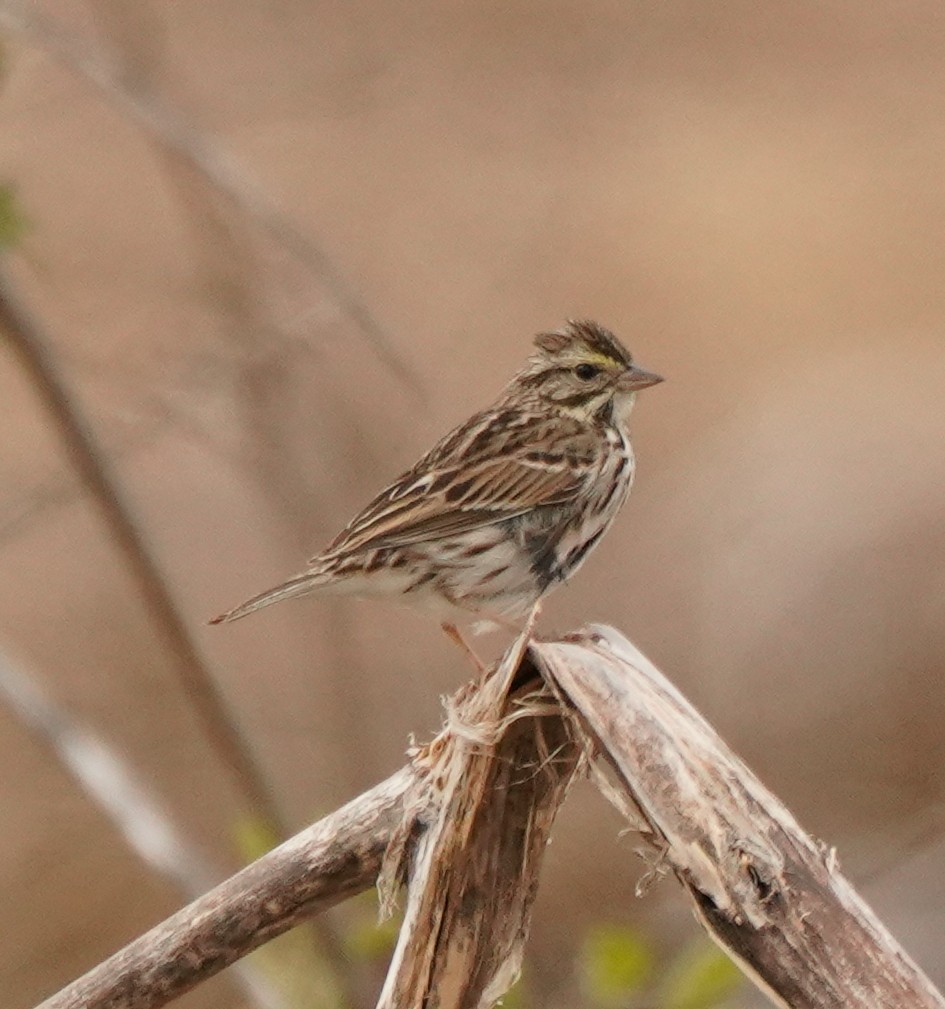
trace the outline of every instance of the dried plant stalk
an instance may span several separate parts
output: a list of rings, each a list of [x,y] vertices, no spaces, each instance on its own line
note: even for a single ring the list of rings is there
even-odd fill
[[[377,1009],[470,1009],[491,1006],[518,978],[544,850],[556,815],[584,752],[572,735],[573,726],[529,664],[519,666],[519,649],[513,648],[497,670],[453,699],[446,728],[432,743],[413,753],[416,780],[401,833],[416,840],[410,855],[408,900],[403,926]],[[385,873],[387,886],[406,848],[393,852]]]
[[[384,854],[383,887],[405,876],[410,881],[404,925],[379,1004],[380,1009],[486,1009],[511,985],[519,969],[543,852],[558,808],[576,771],[589,756],[613,770],[615,800],[689,893],[709,933],[775,1003],[794,1009],[945,1009],[945,1001],[840,874],[834,852],[810,838],[679,693],[625,638],[612,628],[592,628],[558,641],[516,643],[495,671],[460,691],[449,703],[447,726],[431,744],[414,749],[408,767],[218,887],[43,1004],[42,1009],[148,1009],[165,1003],[297,922],[372,884]]]
[[[945,1000],[889,933],[840,872],[835,851],[805,833],[782,803],[770,793],[667,679],[629,641],[612,628],[594,627],[563,641],[535,644],[531,655],[593,737],[593,746],[615,771],[618,788],[629,803],[635,828],[643,817],[644,834],[688,892],[708,933],[773,1001],[791,1009],[944,1009]]]

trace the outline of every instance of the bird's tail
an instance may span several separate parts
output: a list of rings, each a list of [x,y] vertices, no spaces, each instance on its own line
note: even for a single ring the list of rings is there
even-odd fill
[[[257,595],[228,611],[210,619],[209,624],[213,625],[236,620],[279,601],[305,595],[318,589],[325,583],[324,575],[319,572],[306,572]]]

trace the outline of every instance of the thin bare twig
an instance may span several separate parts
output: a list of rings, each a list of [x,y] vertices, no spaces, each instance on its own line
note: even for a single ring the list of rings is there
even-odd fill
[[[324,282],[342,311],[357,324],[380,359],[413,393],[422,393],[422,382],[400,355],[376,318],[323,250],[295,227],[268,195],[221,145],[191,124],[178,110],[148,91],[137,89],[135,77],[101,55],[95,47],[64,31],[36,11],[26,12],[23,4],[5,0],[0,5],[0,25],[26,36],[118,103],[169,152],[186,162],[253,220],[280,245]]]
[[[28,491],[10,495],[0,508],[0,543],[14,539],[51,509],[68,505],[84,494],[84,486],[74,475],[55,472],[33,484]],[[140,451],[145,450],[165,434],[172,425],[170,418],[166,416],[151,421],[110,442],[107,447],[110,458],[117,461],[133,456]]]
[[[189,897],[206,891],[222,874],[214,869],[186,842],[163,805],[121,756],[98,735],[79,723],[47,695],[34,678],[25,673],[21,663],[14,664],[5,655],[0,655],[0,699],[34,735],[48,745],[63,766],[80,785],[82,790],[108,817],[129,845],[145,863]]]
[[[95,438],[63,384],[39,326],[19,302],[6,269],[0,265],[0,324],[52,419],[74,466],[94,499],[109,530],[133,574],[143,598],[174,661],[175,670],[216,753],[252,811],[268,820],[283,837],[287,834],[285,824],[268,785],[221,692],[202,659],[169,590],[157,562],[132,518],[132,510],[106,460],[99,453]]]
[[[223,444],[201,422],[177,404],[182,397],[198,400],[220,392],[223,382],[217,374],[225,369],[204,369],[205,374],[197,378],[191,377],[159,392],[151,392],[142,403],[140,389],[129,380],[123,390],[126,395],[138,394],[136,412],[145,415],[133,425],[125,423],[126,430],[103,445],[113,462],[121,461],[149,448],[163,436],[172,433],[203,449],[229,465],[235,466],[242,462],[242,453]],[[72,503],[83,493],[82,483],[66,474],[56,473],[27,489],[19,488],[21,494],[11,495],[0,507],[0,543],[12,539],[50,509]],[[304,342],[286,340],[281,349],[268,350],[244,363],[246,367],[269,368],[271,357],[280,356],[284,366],[296,365],[297,355],[312,353],[311,345]],[[62,354],[62,364],[72,372],[91,372],[92,365],[84,360],[77,362],[75,356]],[[227,384],[231,384],[227,368]]]

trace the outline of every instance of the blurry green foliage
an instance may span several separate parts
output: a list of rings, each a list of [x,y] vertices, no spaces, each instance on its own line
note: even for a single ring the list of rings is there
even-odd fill
[[[284,1005],[290,1009],[342,1009],[346,1004],[343,992],[331,967],[321,956],[312,924],[304,924],[270,941],[249,955],[249,958],[280,994]]]
[[[496,1004],[504,1009],[528,1009],[531,1003],[527,996],[527,987],[523,973],[516,982]]]
[[[238,819],[233,829],[233,840],[237,851],[241,859],[248,863],[256,860],[277,845],[280,841],[280,837],[272,825],[266,819],[254,814],[250,814]]]
[[[602,1009],[630,1009],[634,1006],[655,1004],[664,1009],[713,1009],[731,996],[741,984],[742,975],[728,957],[707,940],[700,940],[690,946],[664,967],[647,937],[636,929],[621,925],[608,924],[592,926],[584,939],[577,963],[582,988],[587,1004]]]
[[[0,251],[14,247],[20,242],[29,229],[28,222],[21,209],[13,187],[9,185],[0,185]]]
[[[347,928],[342,938],[345,954],[355,963],[372,962],[390,956],[395,946],[400,926],[400,918],[395,918],[379,921],[377,917],[377,902],[372,899],[372,913],[358,913],[356,918]],[[372,898],[376,891],[371,890],[368,895]]]
[[[687,949],[671,964],[666,977],[660,985],[661,995],[658,1003],[667,1009],[710,1009],[731,996],[742,982],[742,975],[734,963],[718,948],[707,940],[700,940]]]
[[[622,925],[599,925],[591,928],[585,938],[580,955],[579,964],[582,976],[583,987],[590,1001],[596,1006],[611,1007],[626,1005],[629,997],[646,985],[654,971],[654,954],[648,939],[636,930]]]

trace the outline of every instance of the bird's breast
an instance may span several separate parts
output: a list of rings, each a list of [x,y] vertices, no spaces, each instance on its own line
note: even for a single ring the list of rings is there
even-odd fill
[[[566,580],[580,567],[610,527],[629,493],[634,473],[634,458],[627,438],[613,427],[607,432],[608,450],[601,456],[601,464],[582,495],[570,505],[533,516],[525,523],[521,532],[522,542],[529,555],[533,574],[546,589],[555,582]]]

